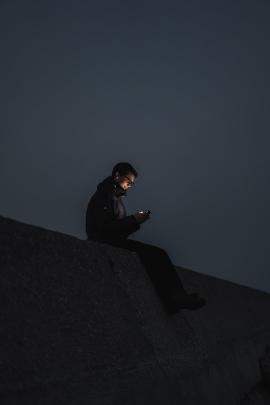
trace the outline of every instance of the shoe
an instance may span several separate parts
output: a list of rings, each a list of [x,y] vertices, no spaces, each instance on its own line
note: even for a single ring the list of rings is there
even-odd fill
[[[177,304],[179,301],[180,300],[184,300],[195,299],[200,296],[199,295],[198,293],[187,293],[185,290],[181,291],[177,290],[179,291],[172,291],[170,295],[170,300],[173,304]]]
[[[190,294],[185,294],[182,296],[174,296],[170,297],[170,304],[169,302],[168,312],[172,314],[177,313],[179,310],[184,309],[194,310],[198,309],[202,307],[206,304],[206,300],[202,297],[198,296],[200,295],[196,293],[192,293]]]
[[[197,295],[195,296],[193,296],[186,300],[187,299],[183,300],[180,304],[180,307],[183,309],[187,309],[194,310],[198,309],[202,307],[206,304],[206,299]]]

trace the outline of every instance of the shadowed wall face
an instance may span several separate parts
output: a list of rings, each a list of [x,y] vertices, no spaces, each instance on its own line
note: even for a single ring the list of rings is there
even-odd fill
[[[198,312],[182,310],[172,316],[167,314],[146,271],[137,255],[126,250],[95,242],[82,241],[75,237],[10,220],[0,216],[0,264],[1,272],[0,295],[1,299],[0,314],[1,323],[0,346],[0,385],[1,405],[58,404],[72,405],[151,404],[159,405],[198,404],[217,405],[240,404],[240,400],[248,391],[254,393],[263,377],[259,368],[259,361],[270,341],[270,295],[256,290],[185,269],[176,268],[187,289],[199,292],[207,298],[207,305]],[[255,402],[262,404],[269,404],[269,393],[265,392],[268,402]],[[268,366],[264,359],[264,369]]]
[[[0,161],[0,214],[85,238],[84,216],[88,200],[98,182],[111,173],[112,166],[119,161],[130,161],[139,172],[137,184],[128,194],[126,205],[129,212],[141,209],[151,209],[151,218],[133,238],[162,246],[167,250],[174,263],[265,290],[270,291],[269,264],[270,195],[269,190],[269,72],[270,68],[269,45],[269,3],[265,1],[216,2],[212,1],[166,2],[102,2],[65,1],[41,3],[15,0],[0,2],[1,48],[0,83],[1,120]]]

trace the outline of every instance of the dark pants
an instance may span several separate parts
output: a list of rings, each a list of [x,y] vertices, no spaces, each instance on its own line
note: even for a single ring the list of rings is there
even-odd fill
[[[131,251],[136,252],[144,266],[156,290],[166,308],[170,308],[171,303],[170,298],[173,293],[180,295],[185,293],[184,287],[177,273],[175,268],[166,251],[159,247],[139,241],[130,239],[128,239],[121,241],[105,242],[112,245],[121,247]]]

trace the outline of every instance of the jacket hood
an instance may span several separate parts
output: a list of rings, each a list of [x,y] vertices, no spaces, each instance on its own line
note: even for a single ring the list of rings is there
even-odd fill
[[[126,193],[126,190],[122,189],[114,180],[112,176],[107,176],[106,178],[99,183],[98,183],[97,187],[97,191],[104,193],[113,193],[118,197],[124,195],[125,197]]]

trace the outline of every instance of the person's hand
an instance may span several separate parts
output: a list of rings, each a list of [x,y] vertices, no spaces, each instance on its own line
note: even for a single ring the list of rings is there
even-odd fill
[[[133,214],[138,222],[141,223],[145,222],[148,218],[149,219],[150,214],[146,213],[148,212],[142,211],[136,211],[135,214]]]

